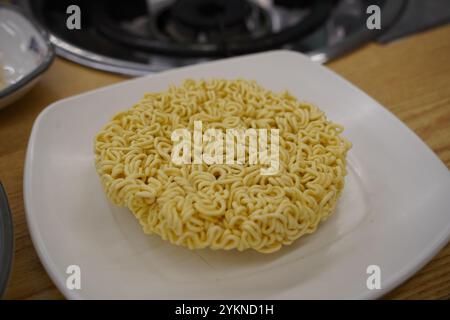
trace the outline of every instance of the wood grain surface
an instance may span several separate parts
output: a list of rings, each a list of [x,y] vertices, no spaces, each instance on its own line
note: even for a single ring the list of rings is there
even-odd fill
[[[434,151],[446,165],[450,168],[450,26],[445,26],[386,45],[370,44],[338,60],[328,63],[329,67],[379,101],[418,134]],[[61,59],[56,59],[48,72],[32,91],[23,98],[0,112],[0,177],[9,198],[15,229],[15,256],[12,273],[5,297],[7,299],[62,299],[63,297],[49,278],[41,264],[33,247],[27,227],[24,210],[22,184],[25,152],[33,122],[39,113],[47,106],[53,102],[66,97],[124,80],[123,77],[89,69]],[[450,299],[450,243],[435,258],[410,279],[387,295],[386,299]]]

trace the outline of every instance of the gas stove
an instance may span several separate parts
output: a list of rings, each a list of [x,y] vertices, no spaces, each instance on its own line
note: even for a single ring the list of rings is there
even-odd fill
[[[136,76],[220,58],[281,48],[305,52],[315,61],[326,62],[375,38],[400,15],[405,1],[361,0],[139,0],[128,1],[112,0],[20,0],[16,2],[48,30],[59,55],[75,62],[98,69]],[[366,8],[373,3],[381,7],[383,29],[370,31],[366,26]],[[81,30],[70,30],[66,27],[67,7],[74,4],[81,8]]]

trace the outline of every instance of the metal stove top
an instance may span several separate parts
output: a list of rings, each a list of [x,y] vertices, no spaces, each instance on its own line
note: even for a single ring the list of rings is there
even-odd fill
[[[315,61],[324,62],[336,57],[380,35],[400,15],[405,1],[361,0],[139,0],[128,1],[110,0],[20,0],[16,2],[48,30],[59,55],[81,64],[103,70],[136,76],[214,59],[281,48],[295,50],[306,53]],[[379,5],[382,13],[382,30],[369,30],[366,26],[366,8],[373,3]],[[66,27],[67,7],[74,4],[81,8],[81,30],[70,30]]]

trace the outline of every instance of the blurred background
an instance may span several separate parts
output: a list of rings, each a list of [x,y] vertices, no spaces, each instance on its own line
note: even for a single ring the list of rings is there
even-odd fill
[[[370,41],[376,40],[385,43],[431,27],[450,22],[450,0],[398,0],[394,1],[374,0],[147,0],[123,1],[119,0],[12,0],[50,32],[52,42],[56,47],[57,54],[75,62],[95,68],[134,76],[218,58],[282,48],[300,51],[309,54],[314,61],[325,62],[347,53]],[[67,7],[74,4],[81,8],[81,30],[70,30],[66,27]],[[369,15],[366,11],[369,5],[377,5],[381,10],[381,29],[369,30],[365,25]]]

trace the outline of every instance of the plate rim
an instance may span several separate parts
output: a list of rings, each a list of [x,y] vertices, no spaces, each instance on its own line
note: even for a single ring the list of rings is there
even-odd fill
[[[65,297],[69,299],[83,299],[79,292],[70,290],[64,286],[65,280],[60,278],[57,272],[52,260],[44,245],[35,221],[31,213],[30,198],[30,190],[31,166],[36,136],[42,121],[46,115],[56,109],[64,106],[64,102],[77,99],[84,96],[121,86],[125,83],[129,83],[140,80],[147,77],[152,78],[161,75],[167,75],[173,73],[177,73],[181,70],[195,69],[199,65],[208,65],[222,63],[225,61],[230,62],[234,60],[248,59],[256,56],[284,54],[293,55],[306,59],[311,63],[316,63],[311,61],[308,57],[300,53],[289,50],[273,50],[266,52],[246,55],[217,60],[200,64],[181,67],[143,77],[126,80],[110,85],[91,90],[53,102],[40,112],[33,125],[27,149],[25,161],[23,187],[26,217],[30,232],[33,244],[45,269],[54,283]],[[433,258],[450,240],[450,219],[448,224],[440,233],[436,234],[428,246],[416,255],[416,258],[411,260],[394,274],[387,278],[382,278],[382,288],[378,290],[369,290],[352,299],[375,299],[383,296],[412,276]],[[387,116],[396,122],[401,127],[401,130],[415,137],[416,142],[422,145],[422,149],[431,154],[436,161],[450,173],[447,167],[428,145],[411,129],[384,106],[355,85],[332,70],[317,63],[318,68],[323,68],[329,76],[333,76],[336,80],[345,82],[348,87],[362,94],[381,110]]]
[[[0,180],[0,263],[1,261],[0,270],[0,299],[6,290],[11,272],[14,254],[14,230],[11,211],[5,189]]]

